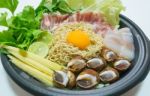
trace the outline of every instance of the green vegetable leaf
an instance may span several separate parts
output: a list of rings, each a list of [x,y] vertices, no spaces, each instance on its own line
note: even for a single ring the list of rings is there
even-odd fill
[[[52,5],[57,5],[58,2],[62,0],[52,0]]]
[[[67,0],[42,0],[42,1],[39,6],[36,10],[36,14],[39,15],[37,14],[46,13],[44,12],[48,13],[52,13],[59,12],[63,14],[68,13],[69,14],[74,12],[75,10],[72,9],[68,4]]]
[[[30,30],[27,32],[25,33],[27,34],[23,34],[22,37],[23,38],[25,39],[19,44],[18,45],[19,48],[28,49],[28,48],[32,43],[38,39],[43,31],[39,30]]]
[[[68,3],[71,8],[81,10],[79,9],[84,9],[94,4],[96,4],[96,0],[67,0]]]
[[[26,6],[22,12],[23,13],[18,14],[18,16],[25,20],[32,21],[35,17],[35,13],[34,8],[30,6]]]
[[[2,13],[0,17],[0,25],[3,26],[7,26],[7,22],[6,17],[7,19],[7,13]]]
[[[10,22],[8,23],[10,27],[17,29],[19,28],[23,29],[21,28],[26,29],[35,29],[40,27],[40,21],[38,20],[36,20],[35,16],[35,12],[33,8],[30,6],[26,6],[23,11],[24,12],[19,13],[18,15],[11,18],[12,19],[8,21]]]
[[[0,45],[4,45],[7,44],[11,45],[15,45],[15,42],[14,44],[15,40],[13,37],[13,36],[12,32],[8,31],[2,31],[4,32],[0,32]]]
[[[29,49],[27,48],[31,45],[30,44],[37,40],[40,36],[39,36],[43,31],[40,30],[40,20],[36,18],[34,9],[30,6],[26,6],[21,13],[17,14],[16,16],[12,16],[8,21],[7,19],[7,24],[9,28],[7,31],[3,31],[0,35],[0,44],[9,45],[10,45],[24,49]],[[3,18],[2,20],[4,20]]]
[[[71,8],[65,0],[60,0],[62,1],[58,3],[58,7],[60,12],[63,13],[73,13],[74,10]]]
[[[107,22],[108,22],[112,25],[114,26],[119,24],[119,19],[120,21],[119,16],[121,11],[124,10],[125,10],[125,8],[122,4],[120,0],[104,0],[100,3],[99,7],[100,5],[100,11],[104,16]]]
[[[45,32],[41,30],[34,30],[33,29],[32,34],[34,38],[35,41],[36,39],[37,41],[38,37],[39,39],[42,34],[43,33]]]
[[[5,8],[9,9],[13,14],[16,9],[18,4],[18,0],[0,0],[0,8]]]
[[[51,12],[50,10],[51,10],[50,6],[51,8],[51,2],[52,4],[51,0],[42,0],[42,1],[36,9],[35,12],[36,18],[34,18],[38,21],[40,21],[42,18],[44,13]],[[49,10],[49,8],[50,8],[50,9]]]
[[[38,15],[40,14],[41,16],[42,13],[49,12],[51,8],[50,8],[52,4],[50,3],[52,3],[51,0],[42,0],[42,1],[38,7],[38,9],[37,7],[35,11],[37,16]]]

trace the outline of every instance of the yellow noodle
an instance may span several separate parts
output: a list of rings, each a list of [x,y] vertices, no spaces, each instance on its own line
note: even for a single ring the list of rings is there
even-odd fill
[[[60,26],[55,29],[54,30],[54,34],[53,38],[54,36],[53,42],[50,44],[49,48],[50,46],[49,56],[48,54],[48,59],[54,62],[57,62],[59,64],[66,65],[74,56],[79,55],[86,59],[87,59],[97,56],[97,52],[98,54],[103,46],[103,38],[99,35],[94,33],[91,25],[90,24],[82,23],[72,23],[70,24],[62,25]],[[76,47],[72,45],[67,43],[66,41],[67,33],[77,29],[79,30],[83,30],[83,31],[88,33],[91,43],[92,44],[88,46],[85,50],[81,50]]]

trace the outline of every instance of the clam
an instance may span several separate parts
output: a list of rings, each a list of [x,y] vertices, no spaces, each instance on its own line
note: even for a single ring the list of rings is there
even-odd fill
[[[118,70],[119,71],[124,71],[128,69],[131,65],[131,63],[127,60],[123,59],[119,59],[121,60],[118,60],[113,64],[114,68]]]
[[[106,48],[105,47],[102,51],[102,55],[105,60],[106,58],[106,61],[111,62],[117,59],[117,54],[114,52]]]
[[[71,72],[75,73],[82,71],[86,66],[86,63],[83,59],[79,58],[75,58],[71,60],[67,65],[68,70],[73,71]]]
[[[54,72],[53,81],[55,86],[61,88],[62,88],[66,87],[69,81],[69,79],[67,75],[67,72],[65,71],[56,71]]]
[[[119,75],[118,71],[110,67],[108,67],[105,69],[101,72],[100,71],[99,77],[100,75],[100,80],[106,83],[110,83],[116,81],[118,78],[119,80]]]
[[[66,71],[62,70],[60,71],[56,71],[54,72],[53,81],[55,86],[60,88],[64,88],[68,86],[69,88],[73,88],[74,87],[76,83],[76,79],[74,74],[70,71]]]
[[[88,89],[92,88],[98,84],[100,80],[99,77],[98,73],[95,71],[91,69],[86,69],[78,75],[76,81],[78,87],[79,85],[79,87],[84,89]]]
[[[73,73],[70,71],[69,70],[67,74],[69,79],[68,86],[69,88],[73,88],[76,84],[76,78],[74,74],[75,73]]]
[[[106,65],[106,61],[102,58],[94,58],[90,60],[87,62],[87,67],[88,67],[97,71],[101,71]]]

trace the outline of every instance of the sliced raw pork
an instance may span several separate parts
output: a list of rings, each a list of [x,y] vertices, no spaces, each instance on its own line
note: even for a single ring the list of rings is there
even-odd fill
[[[83,13],[77,12],[77,13],[70,15],[58,15],[44,14],[43,19],[41,23],[41,29],[48,30],[50,31],[62,24],[78,22],[85,22],[90,24],[93,25],[93,31],[96,33],[100,34],[104,34],[108,32],[108,30],[112,30],[112,28],[109,24],[105,22],[103,16],[99,13],[89,12]]]
[[[135,50],[133,38],[133,36],[129,28],[121,28],[123,29],[116,30],[113,32],[109,32],[105,34],[104,41],[104,45],[108,48],[114,51],[115,52],[121,57],[125,58],[131,61],[132,60],[133,60],[135,52],[134,52]]]

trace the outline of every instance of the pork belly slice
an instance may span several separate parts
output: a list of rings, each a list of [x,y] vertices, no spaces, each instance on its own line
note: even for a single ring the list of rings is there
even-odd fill
[[[41,29],[50,31],[59,26],[63,24],[66,24],[78,22],[83,22],[91,24],[93,27],[93,31],[98,34],[102,34],[103,35],[107,33],[108,31],[113,29],[111,25],[110,25],[106,22],[105,21],[103,17],[100,13],[91,12],[87,12],[81,13],[82,12],[78,12],[76,13],[71,15],[67,14],[69,15],[52,14],[54,15],[50,14],[45,14],[44,13],[43,18],[41,22]]]

